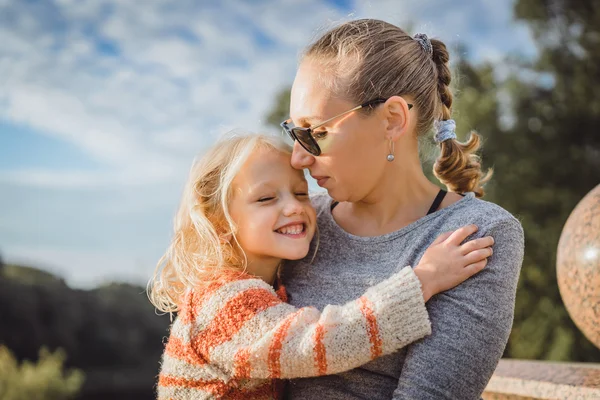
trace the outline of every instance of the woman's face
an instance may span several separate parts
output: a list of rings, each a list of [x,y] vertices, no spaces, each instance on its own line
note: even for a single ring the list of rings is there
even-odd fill
[[[339,201],[357,201],[364,198],[372,189],[383,173],[389,148],[389,141],[386,137],[386,121],[383,117],[379,106],[367,116],[354,112],[336,119],[317,129],[314,133],[322,150],[322,154],[316,158],[302,148],[298,142],[295,143],[292,158],[292,167],[299,169],[308,168],[311,176],[317,180],[318,185],[326,189],[331,197]],[[333,96],[321,82],[319,76],[323,74],[323,66],[308,60],[301,64],[293,84],[291,96],[290,116],[296,126],[308,127],[316,125],[336,115],[354,108],[357,104]]]

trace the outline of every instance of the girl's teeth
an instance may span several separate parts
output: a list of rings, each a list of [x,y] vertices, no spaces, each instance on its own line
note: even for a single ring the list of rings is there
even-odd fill
[[[302,232],[303,230],[303,226],[301,225],[295,225],[297,226],[285,227],[279,230],[281,233],[286,234],[298,234]]]

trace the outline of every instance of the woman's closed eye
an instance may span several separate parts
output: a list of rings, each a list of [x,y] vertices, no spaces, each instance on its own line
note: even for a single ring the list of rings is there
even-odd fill
[[[314,131],[313,134],[314,139],[316,140],[320,140],[324,139],[327,135],[327,131]]]

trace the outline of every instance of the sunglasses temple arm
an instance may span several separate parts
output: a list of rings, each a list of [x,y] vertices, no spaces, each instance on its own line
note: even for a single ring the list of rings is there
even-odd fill
[[[312,130],[314,130],[337,118],[350,113],[358,110],[364,107],[362,106],[364,105],[361,105],[357,106],[352,109],[337,115],[331,118],[326,120],[319,124],[310,128]]]

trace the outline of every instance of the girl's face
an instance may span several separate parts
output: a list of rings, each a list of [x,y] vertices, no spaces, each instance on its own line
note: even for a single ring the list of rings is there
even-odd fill
[[[296,260],[306,256],[316,228],[316,215],[308,195],[308,185],[301,170],[294,169],[290,164],[290,155],[271,149],[259,149],[250,156],[233,182],[233,192],[229,207],[230,213],[238,228],[236,238],[248,258],[249,264],[277,261],[283,259]]]
[[[297,141],[294,145],[292,160],[293,167],[299,169],[307,168],[320,186],[326,189],[331,197],[339,201],[356,201],[365,197],[372,189],[383,173],[387,161],[386,157],[389,152],[389,141],[386,137],[386,121],[380,114],[381,105],[371,115],[364,117],[355,112],[340,117],[317,129],[313,135],[317,139],[322,151],[321,156],[315,157],[302,148]],[[320,82],[323,67],[307,59],[301,64],[292,87],[290,115],[295,125],[306,127],[312,126],[353,108],[358,105],[332,96]]]

